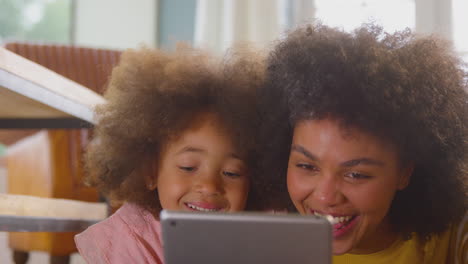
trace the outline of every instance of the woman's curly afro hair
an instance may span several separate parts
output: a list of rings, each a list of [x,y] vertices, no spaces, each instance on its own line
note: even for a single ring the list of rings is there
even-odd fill
[[[182,46],[172,53],[143,47],[136,50],[129,50],[123,53],[119,63],[113,70],[105,95],[107,103],[96,109],[98,123],[95,129],[95,138],[88,148],[85,158],[89,184],[96,187],[113,201],[128,201],[138,204],[155,213],[161,210],[157,192],[148,190],[145,183],[145,173],[155,173],[148,170],[152,162],[158,158],[161,150],[168,141],[179,135],[190,126],[196,115],[206,111],[215,113],[225,129],[232,137],[234,144],[246,153],[245,161],[250,167],[255,159],[255,141],[258,130],[258,111],[256,101],[257,87],[263,84],[264,64],[260,56],[246,49],[236,49],[229,53],[222,59],[216,59],[201,51]],[[256,186],[249,193],[248,208],[259,208],[255,201],[256,193],[262,185],[251,176],[251,186]]]
[[[381,27],[371,24],[365,24],[351,33],[318,24],[305,26],[292,32],[283,40],[278,43],[267,60],[266,85],[260,93],[263,123],[261,134],[262,156],[257,168],[258,172],[269,181],[273,199],[266,202],[283,202],[283,206],[291,208],[286,187],[286,170],[293,130],[296,123],[302,120],[317,120],[329,117],[336,118],[343,127],[357,127],[393,144],[398,148],[402,162],[414,163],[414,170],[408,187],[396,194],[389,213],[390,220],[396,231],[409,235],[414,232],[424,239],[447,228],[449,224],[460,220],[467,208],[467,136],[468,112],[467,79],[461,61],[451,52],[448,44],[434,37],[417,37],[408,30],[391,34],[384,33]]]

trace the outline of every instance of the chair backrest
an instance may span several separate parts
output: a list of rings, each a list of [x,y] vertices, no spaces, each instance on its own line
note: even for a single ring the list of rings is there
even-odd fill
[[[14,42],[5,43],[5,48],[19,55],[37,63],[100,94],[103,94],[106,83],[114,66],[118,63],[122,51],[116,50],[99,49],[68,45],[42,44]],[[71,177],[81,180],[83,175],[82,166],[82,151],[88,142],[90,129],[68,129],[67,133],[70,140],[69,146],[67,151],[71,158],[72,162],[71,167],[72,173]],[[28,136],[38,131],[30,130],[26,132],[21,130],[7,130],[9,131],[0,133],[0,143],[3,137],[9,140],[8,145],[20,139],[24,136]]]
[[[45,44],[39,44],[15,42],[5,43],[5,48],[19,55],[37,63],[70,79],[100,94],[103,94],[105,86],[113,67],[118,63],[120,57],[121,51],[117,50],[99,49],[76,46]],[[39,130],[28,129],[30,130],[0,130],[0,143],[8,145],[12,144],[20,139],[33,134]]]
[[[50,69],[76,82],[101,94],[104,92],[104,87],[110,74],[112,69],[118,62],[121,52],[117,50],[98,49],[75,46],[42,44],[22,43],[13,42],[5,44],[5,48],[13,52]]]

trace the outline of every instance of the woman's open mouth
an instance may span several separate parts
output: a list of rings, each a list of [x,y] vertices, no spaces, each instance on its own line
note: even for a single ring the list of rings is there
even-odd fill
[[[336,238],[341,236],[347,233],[354,226],[357,221],[359,217],[358,215],[334,215],[321,213],[315,212],[317,211],[312,211],[314,215],[326,218],[332,225],[333,229],[333,237]]]

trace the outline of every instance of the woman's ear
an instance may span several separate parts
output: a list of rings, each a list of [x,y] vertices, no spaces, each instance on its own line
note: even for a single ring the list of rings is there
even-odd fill
[[[411,179],[412,174],[414,170],[414,164],[412,163],[408,164],[402,169],[402,170],[398,184],[397,188],[398,190],[402,190],[406,188],[408,186]]]
[[[156,159],[152,159],[154,160],[147,162],[149,163],[148,166],[147,165],[144,172],[145,178],[145,183],[148,190],[152,191],[156,189],[157,187],[157,172],[158,174],[157,165],[157,161]]]

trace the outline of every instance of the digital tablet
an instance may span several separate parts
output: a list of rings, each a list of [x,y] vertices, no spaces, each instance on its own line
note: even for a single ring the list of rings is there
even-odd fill
[[[209,213],[170,211],[163,210],[160,216],[165,264],[260,264],[264,263],[273,264],[298,263],[303,264],[331,264],[331,233],[331,226],[327,220],[313,216],[304,216],[293,214],[245,213]]]

